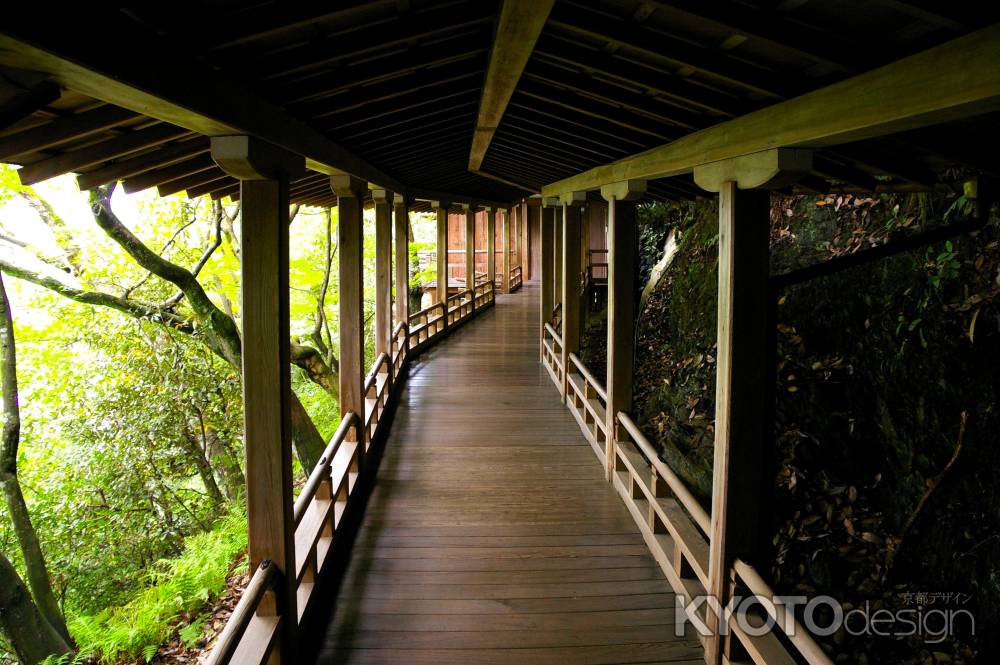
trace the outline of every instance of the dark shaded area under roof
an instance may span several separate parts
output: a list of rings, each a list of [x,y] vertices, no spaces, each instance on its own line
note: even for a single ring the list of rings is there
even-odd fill
[[[91,35],[115,32],[169,47],[154,54],[117,53],[122,58],[170,59],[175,52],[242,85],[411,188],[451,193],[479,201],[514,201],[550,183],[940,44],[999,20],[1000,7],[966,1],[850,0],[834,3],[811,0],[697,1],[599,0],[557,1],[483,160],[482,175],[468,171],[469,154],[500,4],[478,0],[320,3],[205,1],[200,2],[109,4],[100,11],[69,11],[55,26],[44,9],[12,11],[0,31],[40,46],[55,44],[70,58],[93,47]],[[54,85],[47,76],[12,67],[0,56],[0,140],[0,160],[22,165],[22,179],[29,183],[73,171],[84,189],[121,179],[129,192],[156,186],[161,194],[235,196],[239,185],[210,161],[207,137]],[[875,175],[920,187],[933,186],[944,169],[965,166],[995,172],[996,116],[988,116],[821,151],[816,179],[862,188],[876,186]],[[310,172],[290,185],[293,202],[324,206],[336,203],[325,174]],[[688,176],[652,181],[649,192],[655,198],[690,198],[701,193]],[[100,46],[113,54],[119,46],[112,42]]]

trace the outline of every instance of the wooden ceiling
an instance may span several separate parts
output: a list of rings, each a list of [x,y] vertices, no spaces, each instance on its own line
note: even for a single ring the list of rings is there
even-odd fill
[[[156,186],[160,194],[235,196],[239,184],[212,163],[205,134],[161,120],[162,114],[103,103],[99,86],[82,95],[66,78],[67,62],[90,64],[96,48],[105,57],[91,67],[115,80],[119,66],[151,74],[146,86],[153,91],[176,61],[195,75],[162,82],[192,99],[208,99],[238,115],[259,98],[408,189],[456,201],[509,202],[540,190],[541,186],[826,85],[948,41],[1000,20],[1000,6],[967,0],[709,0],[556,0],[476,174],[467,166],[501,4],[482,0],[393,0],[326,2],[206,0],[166,3],[101,4],[101,9],[20,9],[4,17],[0,35],[59,56],[61,64],[41,67],[5,42],[0,45],[0,160],[21,165],[22,180],[29,184],[64,173],[77,173],[82,190],[120,179],[128,192]],[[934,185],[942,169],[962,165],[995,172],[996,116],[823,150],[817,161],[820,179],[862,188],[877,186],[876,175],[919,186]],[[324,206],[336,203],[324,172],[310,171],[290,188],[295,202]],[[654,197],[691,198],[700,192],[688,175],[651,182]]]

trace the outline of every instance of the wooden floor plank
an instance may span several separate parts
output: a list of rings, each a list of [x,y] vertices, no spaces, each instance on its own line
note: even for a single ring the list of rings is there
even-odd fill
[[[538,361],[538,288],[528,282],[516,295],[498,297],[497,306],[414,360],[386,446],[385,453],[318,662],[373,664],[546,664],[701,663],[704,656],[694,635],[674,636],[676,599],[627,511],[603,476],[602,467]]]

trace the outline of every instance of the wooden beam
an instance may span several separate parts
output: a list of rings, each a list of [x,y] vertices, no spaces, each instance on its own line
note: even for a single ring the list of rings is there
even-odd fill
[[[393,203],[393,208],[395,240],[395,322],[409,323],[409,211],[406,199],[402,194],[394,194]]]
[[[405,192],[402,184],[246,87],[185,54],[186,50],[142,29],[122,13],[112,12],[98,16],[81,11],[56,24],[50,21],[45,8],[40,7],[17,21],[7,21],[0,29],[0,64],[46,73],[63,86],[89,96],[209,136],[250,134],[305,157],[312,170],[328,173],[348,173],[396,191]]]
[[[612,480],[616,454],[615,450],[618,440],[628,438],[619,434],[617,412],[631,410],[633,394],[632,384],[634,351],[635,305],[638,277],[638,235],[636,219],[636,200],[645,192],[646,182],[640,181],[620,183],[602,188],[602,195],[608,202],[607,253],[608,273],[607,322],[606,428],[607,438],[605,449],[605,473],[608,480]]]
[[[209,154],[199,154],[188,160],[146,172],[134,177],[127,178],[121,183],[125,192],[130,194],[186,176],[213,168],[217,166]]]
[[[392,297],[391,289],[392,285],[391,267],[392,263],[392,192],[382,189],[372,189],[371,194],[374,201],[375,213],[375,269],[375,350],[376,356],[382,353],[389,353],[391,349],[392,325],[391,307]]]
[[[113,139],[64,153],[23,166],[17,173],[22,184],[29,185],[81,168],[91,166],[173,140],[189,134],[186,129],[162,123],[143,129],[137,130]]]
[[[520,259],[522,270],[522,279],[526,281],[532,279],[530,257],[530,237],[529,233],[530,221],[530,211],[525,199],[520,206],[520,217],[521,221],[520,228]]]
[[[109,164],[81,174],[76,178],[78,187],[82,192],[101,185],[142,174],[186,160],[191,157],[208,152],[209,148],[208,142],[202,137],[186,141],[178,142],[142,155]]]
[[[250,570],[256,570],[262,560],[270,560],[281,574],[272,602],[264,602],[258,612],[279,616],[280,634],[277,650],[284,662],[295,661],[297,617],[292,487],[291,390],[289,332],[289,231],[288,178],[303,162],[302,158],[287,153],[273,160],[254,159],[254,139],[239,145],[234,141],[215,140],[212,146],[213,156],[228,173],[240,179],[242,209],[241,240],[241,311],[243,315],[243,347],[242,360],[247,492],[248,540]]]
[[[38,111],[43,109],[51,103],[59,99],[62,93],[58,86],[50,82],[42,82],[18,94],[0,110],[0,131],[11,126]]]
[[[872,71],[688,135],[672,142],[542,187],[544,196],[553,196],[566,191],[593,190],[607,183],[637,178],[656,178],[688,173],[697,165],[776,147],[820,147],[860,140],[976,115],[1000,108],[1000,67],[995,66],[1000,56],[1000,25],[995,25]]]
[[[9,162],[12,158],[25,153],[43,150],[67,141],[86,137],[98,132],[113,128],[139,117],[135,112],[113,106],[107,105],[87,111],[64,117],[0,138],[0,161]]]
[[[484,85],[469,158],[469,169],[476,172],[481,168],[483,160],[498,126],[554,4],[554,0],[503,0]]]
[[[768,364],[774,360],[768,349],[769,269],[769,192],[739,189],[735,181],[722,182],[719,192],[719,238],[717,368],[715,408],[715,446],[713,468],[711,527],[709,549],[708,594],[726,607],[731,586],[730,569],[735,557],[753,557],[760,529],[759,511],[765,469],[761,458],[764,454],[766,395],[774,395],[767,387]],[[726,642],[718,616],[710,609],[705,622],[712,634],[707,643],[707,663],[717,665],[727,661]]]
[[[364,358],[363,247],[364,243],[363,226],[363,208],[367,187],[365,182],[349,176],[337,175],[330,177],[331,188],[337,197],[338,213],[339,319],[339,333],[340,407],[341,417],[352,411],[362,420],[365,415],[365,398],[363,382],[366,369],[363,365]],[[367,435],[365,427],[354,427],[348,439],[359,441],[359,460],[363,463]]]

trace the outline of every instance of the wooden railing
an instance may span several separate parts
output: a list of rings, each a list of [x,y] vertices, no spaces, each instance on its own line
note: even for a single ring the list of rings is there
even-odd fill
[[[336,534],[354,498],[367,450],[382,434],[386,414],[397,394],[394,388],[409,359],[452,329],[444,325],[443,305],[438,303],[411,316],[409,325],[400,321],[394,328],[389,352],[379,354],[364,381],[365,411],[363,419],[352,412],[345,415],[319,462],[310,475],[296,501],[293,510],[297,615],[294,620],[300,623],[313,600],[315,584],[336,546]],[[268,661],[275,648],[281,622],[289,619],[278,614],[276,595],[280,573],[270,561],[264,561],[255,571],[233,614],[214,646],[207,662],[211,665],[241,664],[262,665]],[[461,324],[494,303],[495,290],[487,281],[448,300],[456,303],[454,325]],[[361,439],[367,442],[366,450],[358,446]]]
[[[472,289],[467,289],[447,297],[448,309],[448,326],[454,325],[466,318],[472,313],[473,307]]]
[[[522,266],[516,266],[510,270],[510,292],[513,293],[522,286],[523,279],[522,276]]]
[[[688,604],[694,597],[707,595],[709,586],[709,543],[712,518],[682,481],[658,455],[654,447],[627,412],[616,413],[620,441],[608,436],[606,430],[606,393],[604,387],[587,369],[575,354],[569,354],[567,403],[603,466],[609,439],[613,449],[613,484],[639,528],[647,545],[675,592]],[[722,619],[733,640],[730,646],[738,655],[725,662],[750,662],[760,665],[791,665],[802,662],[812,665],[832,665],[832,661],[804,627],[789,612],[754,568],[738,558],[729,570],[732,596],[758,596],[774,604],[753,604],[758,615],[747,615],[749,625],[762,626],[767,618],[762,612],[765,606],[776,627],[761,635],[749,634],[740,626],[735,613]],[[562,342],[553,328],[546,323],[543,341],[543,361],[557,387],[561,390],[562,383],[555,349]],[[696,621],[705,623],[708,603],[698,604]]]
[[[443,331],[445,325],[444,306],[440,302],[409,316],[408,343],[411,350],[419,347]]]
[[[551,377],[561,391],[563,373],[564,369],[562,365],[562,348],[563,342],[562,338],[552,326],[551,324],[546,323],[543,328],[542,343],[542,360]]]
[[[606,459],[606,443],[607,437],[606,410],[607,396],[601,383],[593,376],[576,355],[571,353],[568,357],[570,362],[567,377],[567,405],[579,423],[588,441],[594,449],[595,453],[602,462]]]

